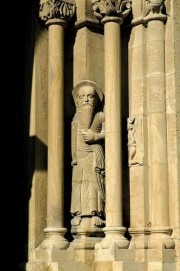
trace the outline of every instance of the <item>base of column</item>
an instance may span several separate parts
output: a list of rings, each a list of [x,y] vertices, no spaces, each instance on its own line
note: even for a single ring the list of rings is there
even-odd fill
[[[101,242],[97,244],[96,248],[108,249],[115,246],[119,248],[120,249],[126,249],[129,247],[130,241],[128,240],[124,237],[124,232],[125,234],[126,228],[124,227],[106,227],[102,229],[105,233],[105,237]]]
[[[124,234],[126,230],[126,228],[122,227],[106,227],[102,230],[105,232],[105,238],[100,242],[95,245],[95,257],[96,261],[110,261],[114,260],[121,261],[129,261],[133,260],[134,256],[133,251],[131,250],[127,250],[129,246],[130,242],[124,237]],[[126,252],[129,251],[129,253]]]
[[[175,243],[172,237],[170,236],[172,232],[172,229],[169,227],[151,227],[150,230],[150,235],[148,241],[148,248],[152,249],[154,248],[173,249],[175,248]]]
[[[44,230],[45,238],[40,245],[39,245],[37,249],[51,250],[52,248],[61,249],[59,250],[67,249],[69,247],[69,243],[64,237],[64,235],[66,232],[67,231],[66,228],[45,228]]]
[[[130,244],[130,248],[140,249],[144,249],[148,248],[148,239],[150,232],[149,228],[147,227],[139,227],[135,228],[130,228],[128,229],[130,234],[132,237]]]
[[[102,251],[102,255],[102,257],[104,252],[103,251],[104,249],[107,249],[111,251],[111,253],[110,253],[113,259],[114,259],[113,253],[116,254],[115,251],[121,249],[126,249],[129,247],[130,241],[125,238],[124,235],[126,228],[122,227],[106,227],[102,229],[105,233],[105,238],[99,243],[95,245],[95,248],[99,255],[99,251]],[[104,260],[104,257],[103,258]]]

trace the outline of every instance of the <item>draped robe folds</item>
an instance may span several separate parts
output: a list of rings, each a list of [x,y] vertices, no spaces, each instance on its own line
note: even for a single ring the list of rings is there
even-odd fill
[[[104,204],[105,200],[104,181],[105,163],[104,152],[104,148],[102,140],[98,140],[97,142],[89,143],[85,143],[82,134],[82,129],[85,129],[83,122],[79,116],[78,111],[73,118],[72,125],[72,160],[77,162],[73,164],[72,181],[72,188],[71,209],[71,213],[75,216],[88,216],[97,215],[99,216],[104,215]],[[101,133],[102,131],[104,120],[104,112],[99,112],[94,115],[93,120],[89,128],[92,131],[96,133]]]

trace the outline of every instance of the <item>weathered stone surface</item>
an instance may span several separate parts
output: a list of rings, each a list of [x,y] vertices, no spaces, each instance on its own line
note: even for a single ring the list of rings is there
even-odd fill
[[[180,189],[179,180],[180,170],[180,52],[179,48],[180,32],[180,1],[160,0],[121,1],[107,0],[77,0],[71,1],[41,0],[40,16],[46,23],[43,29],[36,20],[35,28],[38,33],[35,43],[30,120],[30,136],[36,137],[33,151],[35,155],[35,171],[31,174],[32,186],[29,204],[29,261],[27,265],[27,271],[147,271],[180,271]],[[105,98],[101,113],[105,115],[105,134],[105,144],[105,157],[102,164],[105,168],[103,199],[105,206],[100,208],[102,198],[92,192],[88,185],[79,187],[80,194],[72,188],[70,166],[65,164],[70,156],[70,148],[64,142],[64,122],[69,125],[66,134],[71,140],[70,123],[76,109],[71,96],[71,92],[77,84],[84,80],[94,81],[101,88]],[[76,216],[76,204],[80,199],[82,214]],[[103,226],[99,227],[99,214],[104,211]],[[89,168],[93,160],[83,158],[83,163]],[[81,139],[88,140],[89,132],[83,131]],[[78,219],[70,224],[70,211]],[[81,185],[85,174],[80,172],[78,181]],[[82,129],[91,129],[86,120]],[[96,214],[92,228],[93,210]],[[48,167],[45,163],[48,149]],[[123,118],[127,120],[126,125],[121,122]],[[64,46],[64,33],[66,37],[66,46]],[[70,208],[71,197],[74,204]],[[81,119],[82,123],[85,119],[85,114]],[[91,205],[96,207],[91,211]],[[121,78],[122,73],[126,78]],[[66,202],[66,210],[63,209]],[[45,240],[43,233],[45,228]]]

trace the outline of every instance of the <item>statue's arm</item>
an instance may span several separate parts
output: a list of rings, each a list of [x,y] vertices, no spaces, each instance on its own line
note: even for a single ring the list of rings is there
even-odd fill
[[[98,140],[104,140],[105,138],[105,122],[104,113],[102,113],[101,122],[102,120],[102,128],[100,133],[98,133]]]

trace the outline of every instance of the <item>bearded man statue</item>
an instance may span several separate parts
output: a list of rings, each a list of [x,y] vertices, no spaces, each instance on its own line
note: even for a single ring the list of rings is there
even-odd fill
[[[104,146],[104,113],[102,109],[103,103],[103,93],[97,85],[93,81],[85,80],[77,84],[73,91],[73,96],[76,107],[76,111],[72,123],[72,164],[73,168],[72,173],[72,186],[71,209],[72,218],[71,222],[72,228],[77,228],[87,217],[90,222],[90,228],[100,228],[104,227],[104,223],[105,215],[104,211],[105,201],[105,169]]]

